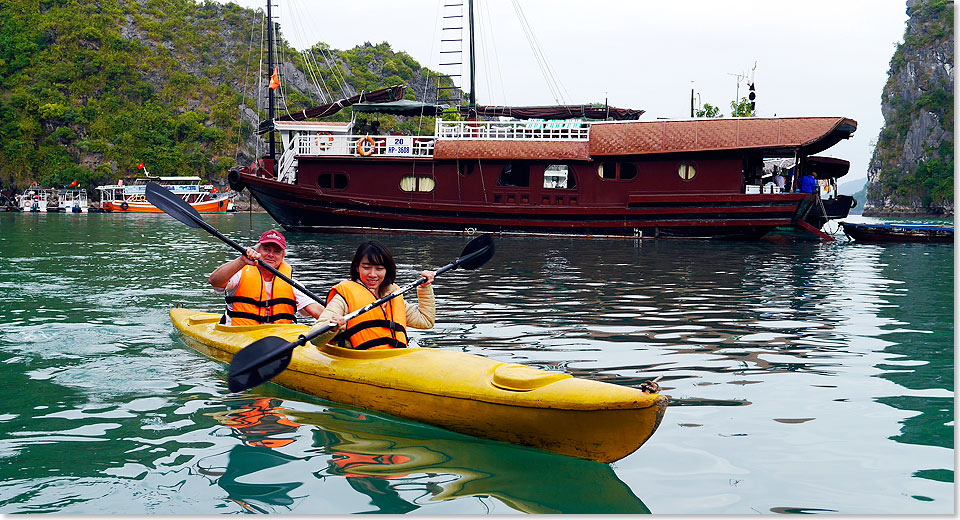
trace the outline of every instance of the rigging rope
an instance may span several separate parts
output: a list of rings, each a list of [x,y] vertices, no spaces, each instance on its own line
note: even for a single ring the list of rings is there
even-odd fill
[[[565,90],[556,78],[548,61],[545,54],[536,37],[531,26],[517,0],[512,0],[512,4],[534,54],[548,87],[553,95],[556,102],[561,105],[566,104],[561,90]]]

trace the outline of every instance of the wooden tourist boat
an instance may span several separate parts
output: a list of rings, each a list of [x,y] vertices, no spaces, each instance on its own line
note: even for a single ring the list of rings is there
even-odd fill
[[[122,183],[96,187],[100,192],[100,202],[102,211],[117,212],[160,213],[160,210],[148,202],[145,196],[146,182],[155,181],[168,188],[175,194],[182,198],[200,213],[215,213],[233,211],[232,192],[227,190],[221,192],[217,187],[209,184],[201,184],[201,178],[194,176],[185,176],[163,177],[146,176],[134,178],[131,184]]]
[[[792,184],[780,193],[763,193],[764,163],[772,159],[792,160],[793,180],[828,163],[835,177],[845,174],[850,164],[846,160],[815,156],[855,133],[857,121],[843,117],[732,118],[637,121],[643,110],[580,106],[538,107],[489,107],[476,105],[473,97],[467,105],[450,107],[403,101],[344,100],[326,107],[354,105],[354,110],[413,115],[442,115],[444,110],[460,112],[467,120],[436,120],[433,135],[381,135],[354,125],[302,121],[309,116],[330,114],[329,109],[316,109],[273,118],[273,90],[269,90],[269,119],[260,125],[271,152],[250,165],[232,169],[229,176],[233,189],[248,189],[269,214],[287,230],[315,232],[365,232],[370,231],[467,233],[484,232],[632,237],[726,237],[759,238],[777,226],[795,226],[816,233],[826,220],[846,214],[850,206],[826,209],[816,194],[793,193]],[[268,54],[269,71],[274,71],[272,54]]]
[[[896,243],[915,242],[938,243],[954,243],[954,230],[953,226],[930,224],[902,223],[891,223],[873,224],[841,222],[845,235],[858,242],[871,243]]]

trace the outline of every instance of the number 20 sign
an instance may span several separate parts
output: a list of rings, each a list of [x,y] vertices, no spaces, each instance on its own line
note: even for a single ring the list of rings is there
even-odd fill
[[[385,155],[412,155],[412,150],[413,138],[410,136],[390,136],[387,143]]]

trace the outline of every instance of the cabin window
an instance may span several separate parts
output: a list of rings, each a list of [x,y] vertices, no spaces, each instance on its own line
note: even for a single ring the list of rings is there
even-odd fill
[[[678,169],[678,174],[681,179],[685,181],[690,181],[695,177],[696,173],[696,169],[694,165],[690,163],[681,163]]]
[[[420,192],[429,192],[434,190],[435,186],[435,179],[428,177],[406,176],[401,178],[400,183],[400,190],[407,192],[417,191]]]
[[[522,187],[525,188],[529,187],[530,168],[527,164],[509,163],[504,166],[499,175],[497,185],[502,186]]]
[[[601,163],[598,167],[598,175],[603,179],[616,179],[616,163],[607,162]]]
[[[476,167],[476,163],[472,161],[462,162],[458,164],[458,173],[462,176],[469,176],[474,172]]]
[[[572,167],[566,164],[557,164],[553,165],[549,165],[544,168],[543,187],[550,189],[572,189],[576,187],[576,181]]]
[[[324,172],[319,174],[317,181],[318,187],[322,189],[332,189],[341,190],[346,188],[348,184],[348,179],[345,173],[341,172]]]
[[[629,180],[635,178],[637,175],[637,166],[633,163],[625,163],[605,162],[598,165],[598,176],[605,180]]]

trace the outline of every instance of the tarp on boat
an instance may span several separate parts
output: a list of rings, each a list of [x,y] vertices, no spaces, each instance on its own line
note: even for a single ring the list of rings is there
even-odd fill
[[[371,112],[405,116],[436,116],[443,112],[446,107],[442,105],[431,104],[410,100],[399,100],[395,101],[376,103],[364,103],[352,105],[355,112]]]
[[[346,107],[360,103],[376,103],[396,101],[401,99],[406,89],[406,85],[398,85],[369,92],[364,92],[348,98],[344,98],[333,102],[275,118],[278,121],[301,121],[311,118],[318,118],[333,115]],[[274,130],[273,120],[261,121],[258,130],[259,135]]]

